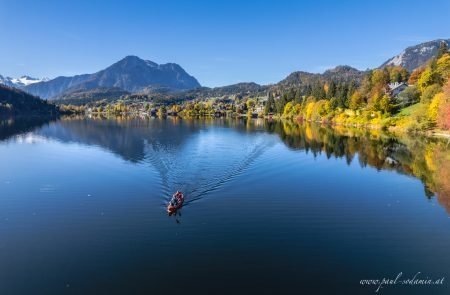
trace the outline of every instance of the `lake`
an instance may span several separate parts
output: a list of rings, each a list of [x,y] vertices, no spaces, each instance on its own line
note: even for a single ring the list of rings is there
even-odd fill
[[[402,272],[402,278],[445,279],[441,285],[388,285],[379,290],[378,294],[450,294],[450,218],[450,144],[446,141],[416,137],[393,137],[382,132],[273,121],[236,119],[124,118],[64,118],[57,121],[9,119],[0,123],[0,294],[354,294],[374,294],[378,286],[361,284],[361,280],[395,278]],[[176,215],[168,216],[166,206],[172,193],[181,189],[186,195],[186,202]]]

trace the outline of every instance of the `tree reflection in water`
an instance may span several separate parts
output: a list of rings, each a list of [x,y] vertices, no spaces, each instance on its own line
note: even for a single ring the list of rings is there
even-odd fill
[[[267,133],[276,134],[289,149],[306,151],[314,156],[324,154],[329,158],[344,158],[348,164],[357,160],[362,167],[370,166],[380,170],[389,170],[416,177],[423,182],[426,196],[430,198],[436,196],[439,202],[450,214],[450,147],[448,141],[416,136],[395,136],[376,130],[324,126],[316,124],[305,124],[288,121],[274,121],[258,119],[246,119],[206,118],[192,119],[170,118],[165,119],[120,117],[114,118],[101,118],[72,117],[63,119],[52,123],[47,119],[20,120],[16,119],[3,120],[0,124],[0,140],[4,141],[19,134],[32,132],[38,135],[64,142],[75,142],[86,145],[95,145],[111,151],[126,160],[135,163],[150,163],[157,170],[161,177],[165,193],[169,196],[173,190],[181,189],[191,194],[192,200],[218,188],[246,169],[269,148],[276,142],[257,135]],[[240,133],[239,142],[223,143],[211,131],[208,144],[190,140],[192,136],[208,133],[211,125]],[[220,153],[220,161],[208,157]],[[239,150],[232,153],[226,152],[239,145]]]
[[[316,124],[306,124],[291,122],[264,122],[266,130],[278,134],[284,143],[291,148],[312,152],[314,156],[323,153],[328,157],[345,158],[349,165],[356,157],[362,167],[369,166],[374,167],[379,170],[391,170],[418,178],[423,182],[426,196],[430,198],[436,196],[440,204],[450,213],[450,146],[448,142],[440,139],[417,136],[395,136],[387,134],[379,130],[348,128],[337,126],[332,127]]]

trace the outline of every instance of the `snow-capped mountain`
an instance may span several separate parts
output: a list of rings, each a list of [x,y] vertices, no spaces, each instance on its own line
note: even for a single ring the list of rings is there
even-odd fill
[[[5,76],[0,75],[0,84],[12,87],[14,86],[14,83],[12,82],[12,78],[8,77],[3,77]]]
[[[49,79],[48,78],[44,78],[40,79],[24,75],[19,78],[3,77],[5,76],[0,75],[0,84],[1,84],[12,87],[21,88],[35,83],[48,81]]]
[[[12,81],[15,85],[20,86],[25,86],[40,82],[44,82],[50,80],[47,78],[41,78],[43,79],[34,78],[26,75],[19,78],[12,79]]]
[[[381,68],[387,66],[401,66],[407,69],[408,71],[412,71],[426,63],[429,60],[436,55],[440,46],[441,42],[445,42],[450,46],[450,39],[440,39],[436,40],[423,43],[413,46],[407,48],[399,54],[390,59],[381,65]]]

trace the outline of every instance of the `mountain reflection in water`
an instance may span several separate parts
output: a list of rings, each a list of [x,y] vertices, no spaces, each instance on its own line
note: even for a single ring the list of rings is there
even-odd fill
[[[283,121],[271,121],[259,119],[217,119],[213,118],[195,119],[183,119],[175,117],[165,119],[149,118],[127,118],[123,117],[105,118],[66,117],[56,122],[48,122],[43,119],[11,119],[0,123],[0,140],[7,140],[11,137],[34,130],[34,135],[57,140],[61,142],[97,146],[110,151],[128,161],[135,163],[150,163],[159,173],[164,186],[164,191],[168,196],[173,190],[181,189],[193,195],[193,199],[229,180],[244,170],[267,149],[275,144],[275,140],[270,141],[256,137],[245,137],[247,133],[263,132],[275,134],[291,149],[300,150],[317,155],[324,154],[329,158],[344,158],[349,165],[356,160],[362,167],[370,166],[380,170],[391,170],[418,178],[423,182],[426,196],[430,198],[436,195],[439,202],[450,213],[450,144],[443,140],[421,137],[397,137],[386,134],[379,130],[366,130],[347,128],[336,126],[332,128],[315,124],[305,124]],[[213,131],[208,138],[208,142],[199,143],[188,139],[197,134],[207,132],[209,125],[232,130],[241,134],[239,143],[225,143],[215,138]],[[223,161],[211,163],[208,155],[214,153],[223,153]],[[235,149],[236,145],[241,146],[238,153]],[[234,148],[233,153],[228,152],[228,148]]]
[[[402,271],[405,277],[412,277],[417,271],[431,278],[448,277],[450,230],[448,226],[450,206],[450,155],[448,142],[427,138],[395,137],[381,132],[287,122],[246,119],[114,118],[66,118],[56,121],[10,120],[0,125],[0,235],[5,238],[0,241],[0,294],[129,294],[196,294],[244,294],[332,294],[339,290],[344,294],[372,294],[376,289],[358,284],[361,279],[391,277]],[[449,294],[449,285],[430,288],[400,287],[381,291],[398,294]],[[186,192],[185,206],[170,218],[166,213],[168,198],[177,190]],[[167,290],[167,279],[174,275],[174,271],[183,274],[172,288]]]
[[[168,193],[181,185],[176,178],[194,166],[208,175],[210,171],[191,161],[189,154],[202,152],[199,147],[188,146],[190,137],[197,133],[205,131],[210,124],[231,129],[243,134],[250,132],[266,132],[278,135],[289,148],[309,152],[316,156],[323,153],[329,158],[345,158],[349,165],[356,159],[362,167],[369,166],[382,170],[391,170],[419,178],[423,183],[426,194],[430,199],[435,193],[440,203],[450,214],[450,147],[447,141],[422,137],[396,137],[388,135],[379,130],[366,130],[338,127],[332,128],[315,124],[305,124],[283,121],[277,121],[237,119],[182,119],[175,117],[166,119],[117,117],[108,119],[100,118],[68,117],[50,125],[45,119],[11,119],[0,124],[0,140],[39,128],[34,134],[64,142],[73,142],[86,145],[95,145],[113,152],[127,161],[137,163],[146,161],[152,164],[159,172]],[[228,171],[223,171],[223,175],[212,175],[217,183],[202,184],[196,183],[197,188],[189,187],[187,191],[200,193],[198,187],[205,191],[213,188],[217,184],[231,177],[247,166],[275,142],[257,142],[251,142],[242,142],[242,147],[246,152],[231,161],[227,161]],[[211,140],[200,148],[213,150],[220,149],[228,158],[237,153],[227,153],[227,147],[216,141]],[[193,179],[202,179],[200,175],[191,174]]]

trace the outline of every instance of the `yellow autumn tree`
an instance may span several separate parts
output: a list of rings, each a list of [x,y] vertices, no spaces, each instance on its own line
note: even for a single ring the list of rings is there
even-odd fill
[[[438,115],[439,110],[441,106],[445,101],[444,93],[440,92],[441,93],[436,94],[432,100],[428,108],[427,115],[428,119],[433,122],[436,122]]]

